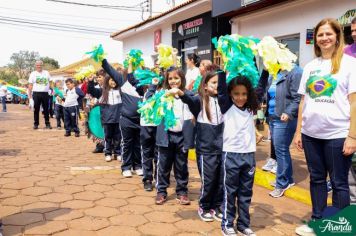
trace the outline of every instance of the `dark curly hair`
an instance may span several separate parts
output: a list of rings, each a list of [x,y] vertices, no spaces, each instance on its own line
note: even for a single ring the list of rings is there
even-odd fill
[[[254,113],[255,114],[257,112],[258,106],[257,96],[253,87],[250,81],[250,80],[245,77],[241,76],[237,76],[230,81],[228,85],[228,94],[231,95],[231,91],[232,91],[234,87],[241,85],[246,87],[247,91],[247,101],[245,105],[245,106],[249,111]]]

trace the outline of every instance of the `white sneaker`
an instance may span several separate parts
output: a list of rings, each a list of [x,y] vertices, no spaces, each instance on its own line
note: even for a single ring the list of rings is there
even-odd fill
[[[132,173],[131,170],[124,170],[122,173],[122,174],[125,178],[129,178],[132,177]]]
[[[300,236],[316,236],[316,235],[313,230],[313,229],[309,227],[309,226],[305,224],[305,225],[300,226],[296,228],[295,233]]]
[[[236,232],[235,232],[234,228],[230,227],[225,227],[227,228],[222,229],[222,232],[223,236],[237,236]]]
[[[114,156],[116,159],[117,160],[121,162],[122,160],[122,156],[120,155],[114,155]]]
[[[256,236],[256,234],[249,228],[247,228],[242,231],[238,231],[241,235],[246,236]]]
[[[267,171],[271,171],[274,166],[276,165],[276,161],[274,159],[270,158],[269,158],[266,163],[262,168],[262,170]]]
[[[136,175],[141,176],[143,176],[143,170],[141,168],[139,169],[134,170]]]
[[[277,170],[277,162],[275,162],[275,166],[274,164],[270,171],[271,173],[276,174]]]
[[[110,162],[112,159],[111,155],[105,155],[105,160],[106,162]]]

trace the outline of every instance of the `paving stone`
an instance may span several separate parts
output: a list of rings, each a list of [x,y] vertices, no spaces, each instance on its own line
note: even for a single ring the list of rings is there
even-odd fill
[[[131,191],[125,191],[113,190],[111,191],[104,192],[105,196],[108,197],[119,198],[123,199],[127,199],[136,195]]]
[[[136,184],[131,184],[119,183],[121,184],[117,184],[113,185],[114,188],[118,190],[123,191],[128,190],[126,191],[131,191],[139,189],[139,187],[136,182]]]
[[[167,223],[159,223],[151,222],[153,223],[143,225],[138,227],[138,230],[145,235],[162,235],[163,231],[165,235],[174,235],[178,233],[179,231],[174,225]]]
[[[51,194],[44,195],[39,197],[41,201],[45,201],[59,203],[68,201],[73,199],[73,196],[71,194],[59,193],[49,193]]]
[[[27,188],[34,186],[34,183],[33,182],[23,181],[17,181],[19,182],[8,183],[3,185],[2,188],[12,189],[19,190]]]
[[[71,229],[82,230],[95,231],[108,227],[110,224],[108,220],[104,218],[97,218],[87,217],[83,217],[78,219],[72,220],[69,222],[68,223],[69,228]],[[116,232],[117,233],[120,231]]]
[[[0,199],[2,199],[16,196],[17,194],[18,196],[18,192],[17,190],[9,189],[1,189],[0,192]]]
[[[119,179],[113,179],[102,178],[94,180],[95,183],[99,184],[112,185],[117,184],[119,183]]]
[[[84,192],[77,193],[73,195],[75,199],[83,200],[87,200],[91,201],[98,200],[104,198],[104,194],[98,192],[88,191],[82,191]]]
[[[50,212],[55,210],[59,208],[59,207],[58,203],[48,202],[34,202],[36,203],[29,204],[22,207],[22,211],[25,212],[42,213]]]
[[[104,229],[97,231],[97,235],[100,236],[117,236],[118,234],[119,231],[120,233],[120,235],[124,235],[137,236],[141,235],[136,229],[132,227],[116,226],[111,226]]]
[[[42,181],[35,183],[39,186],[50,187],[54,187],[52,188],[60,186],[65,185],[65,182],[62,180],[55,180],[49,179],[47,180]]]
[[[135,205],[131,204],[129,205],[128,205],[120,207],[120,212],[125,212],[133,214],[140,215],[149,212],[153,211],[154,210],[150,207],[141,205]]]
[[[119,214],[119,212],[116,208],[100,206],[96,206],[96,207],[89,209],[87,209],[84,211],[86,215],[96,217],[110,217]]]
[[[175,213],[167,212],[150,212],[144,215],[147,219],[148,219],[153,222],[164,223],[173,223],[183,219],[180,216]]]
[[[47,235],[52,234],[66,230],[68,228],[65,222],[59,221],[47,221],[45,222],[40,222],[29,225],[26,226],[24,232],[27,235],[32,235],[49,234]]]
[[[84,190],[91,191],[100,192],[104,192],[113,190],[114,189],[110,186],[105,185],[101,184],[90,184],[92,185],[88,185],[84,187],[86,189]]]
[[[67,184],[78,185],[83,186],[93,184],[93,181],[88,179],[80,179],[76,178],[68,181],[67,182],[66,180]]]
[[[2,220],[4,225],[12,225],[23,226],[28,225],[32,223],[43,221],[43,217],[42,214],[36,213],[19,213],[9,216],[6,217]]]
[[[83,209],[90,208],[94,206],[94,203],[92,201],[80,200],[72,200],[70,201],[66,201],[68,202],[61,203],[61,207],[65,208],[76,209]]]
[[[83,186],[73,185],[65,185],[61,186],[54,188],[54,192],[63,193],[72,194],[84,191],[84,190]]]
[[[21,192],[22,194],[32,196],[39,196],[47,194],[52,192],[51,188],[45,187],[32,187],[24,189]]]
[[[162,211],[173,212],[178,212],[182,210],[187,207],[182,207],[181,205],[177,204],[177,203],[174,199],[173,203],[170,201],[163,205],[154,205],[154,204],[150,206],[154,211]],[[154,203],[154,198],[152,200]]]
[[[84,216],[83,212],[79,210],[74,210],[67,208],[62,208],[45,214],[45,219],[48,220],[68,221],[72,221],[71,220],[80,218]]]
[[[140,215],[125,214],[121,214],[117,216],[115,216],[110,218],[110,222],[114,225],[129,226],[136,227],[144,224],[147,222],[148,222],[146,218]]]
[[[115,207],[115,208],[129,204],[126,202],[128,201],[122,200],[124,199],[108,198],[103,198],[103,199],[96,201],[95,204],[97,205],[111,207]]]
[[[23,172],[15,171],[17,172],[7,173],[9,174],[4,174],[3,177],[7,178],[11,177],[16,178],[23,178],[31,175],[31,173],[27,172]]]
[[[21,206],[25,205],[38,201],[38,199],[36,197],[20,195],[17,195],[17,196],[9,198],[7,198],[2,201],[2,205],[6,205]]]
[[[20,212],[21,210],[21,208],[20,207],[12,206],[6,206],[0,205],[0,218],[4,218],[6,216],[12,215]]]
[[[9,235],[10,236],[21,236],[23,235],[22,232],[24,228],[23,226],[14,226],[6,225],[8,226],[4,226],[3,235],[5,236]]]
[[[9,183],[17,182],[17,178],[7,178],[1,177],[0,180],[0,185],[6,184]]]
[[[154,204],[154,198],[150,197],[138,196],[136,197],[130,198],[127,200],[130,204],[141,205],[145,205],[149,206],[153,204]]]
[[[54,236],[97,236],[96,232],[91,231],[79,230],[70,229],[68,230],[67,230],[57,233],[54,234]]]
[[[176,227],[182,230],[192,232],[198,232],[196,233],[202,232],[206,232],[210,231],[214,229],[210,224],[205,224],[207,223],[200,220],[196,220],[186,219],[184,220],[182,220],[174,224]]]

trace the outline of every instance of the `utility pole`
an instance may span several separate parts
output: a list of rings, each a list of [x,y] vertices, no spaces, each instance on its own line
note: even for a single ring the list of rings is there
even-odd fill
[[[149,18],[153,17],[152,16],[153,7],[152,4],[152,0],[149,0]]]

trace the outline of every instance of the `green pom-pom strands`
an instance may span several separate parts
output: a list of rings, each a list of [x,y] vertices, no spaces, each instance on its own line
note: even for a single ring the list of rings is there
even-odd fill
[[[145,101],[139,103],[139,109],[138,111],[141,115],[145,122],[150,123],[157,125],[161,124],[162,121],[164,121],[165,129],[166,130],[175,126],[177,121],[174,114],[173,108],[174,96],[166,96],[166,90],[161,90],[153,96]]]
[[[161,84],[163,82],[164,78],[161,76],[150,70],[146,69],[138,69],[134,71],[134,77],[139,81],[138,86],[140,86],[151,85],[154,78],[156,78],[159,80],[159,84]]]
[[[255,65],[254,58],[257,52],[256,49],[256,45],[260,40],[256,38],[249,37],[245,37],[235,34],[218,37],[219,39],[213,37],[212,41],[218,52],[222,55],[224,62],[224,70],[228,72],[227,83],[229,83],[234,77],[239,76],[243,76],[249,79],[254,87],[256,87],[258,83],[259,77],[259,73],[257,68]]]
[[[101,62],[105,57],[106,56],[104,52],[103,48],[101,44],[98,44],[100,45],[94,47],[93,50],[85,53],[86,54],[90,55],[90,56],[93,60],[97,62]]]
[[[143,54],[141,50],[137,49],[131,49],[129,53],[127,55],[124,61],[124,68],[126,68],[126,70],[131,62],[132,66],[132,69],[135,70],[139,68],[140,67],[144,66],[144,61],[142,57]]]

